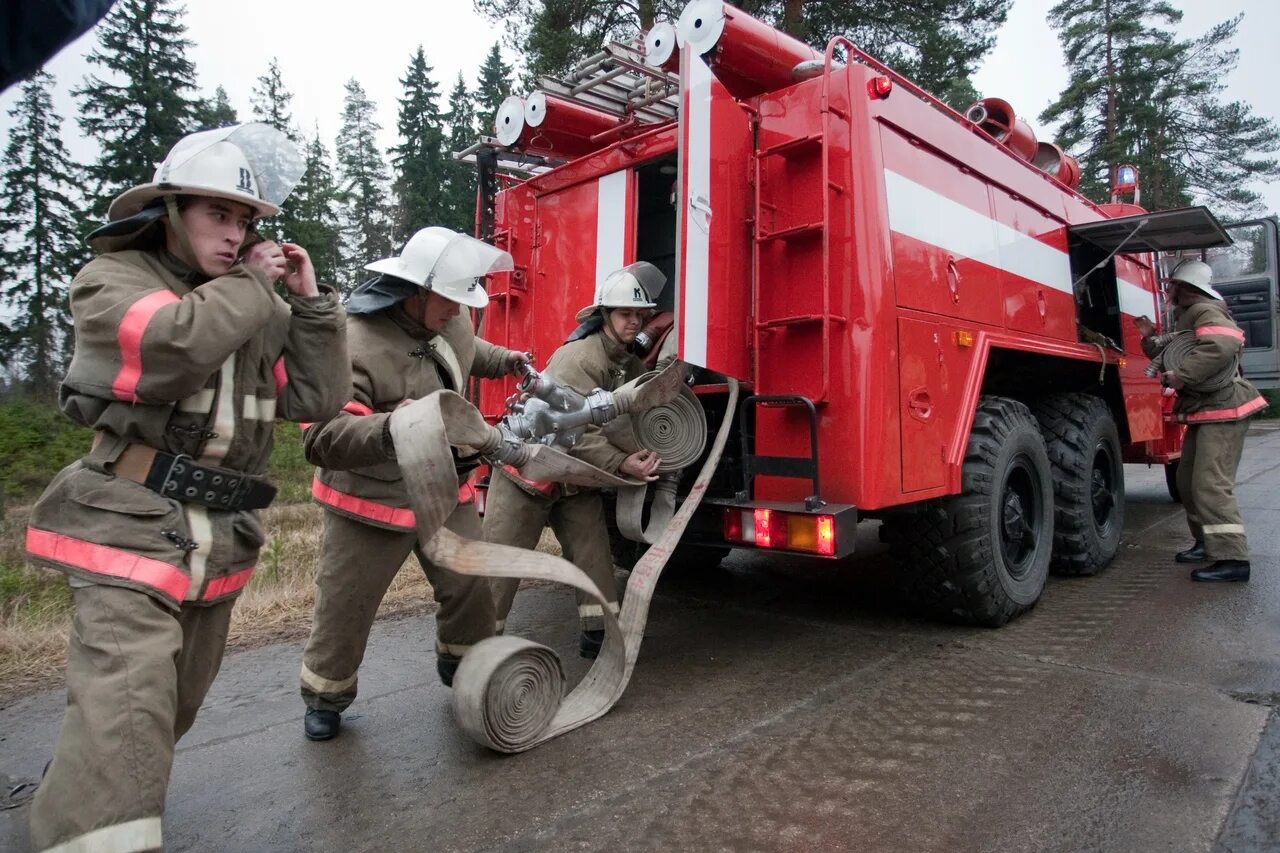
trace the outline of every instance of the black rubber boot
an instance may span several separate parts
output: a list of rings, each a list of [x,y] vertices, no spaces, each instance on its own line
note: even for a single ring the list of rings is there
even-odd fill
[[[1191,572],[1192,581],[1207,582],[1247,582],[1250,577],[1250,562],[1242,560],[1219,560],[1209,566],[1196,569]]]
[[[322,741],[332,739],[338,735],[341,723],[341,718],[339,712],[328,710],[308,709],[304,717],[304,731],[307,739],[314,741]]]
[[[1207,562],[1208,556],[1203,540],[1195,540],[1192,546],[1184,551],[1178,552],[1175,556],[1175,561],[1179,563],[1190,563]]]
[[[589,659],[596,659],[603,645],[605,632],[602,628],[601,630],[585,630],[581,632],[579,648],[581,657]]]
[[[454,655],[442,653],[437,653],[437,671],[443,684],[448,687],[452,687],[453,679],[460,663],[461,657]]]

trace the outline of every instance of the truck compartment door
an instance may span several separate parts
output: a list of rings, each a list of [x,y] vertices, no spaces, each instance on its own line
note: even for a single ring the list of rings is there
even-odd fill
[[[701,57],[686,47],[681,60],[681,83],[679,189],[676,312],[680,357],[689,363],[742,380],[750,380],[750,339],[752,274],[749,173],[752,153],[752,131],[747,117]]]

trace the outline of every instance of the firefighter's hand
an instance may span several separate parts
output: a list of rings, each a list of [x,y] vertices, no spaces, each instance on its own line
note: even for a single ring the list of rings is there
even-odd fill
[[[1147,317],[1143,315],[1134,318],[1133,323],[1143,338],[1152,336],[1157,332],[1154,323]]]
[[[280,247],[288,263],[288,269],[284,277],[283,282],[287,290],[293,295],[303,297],[311,297],[319,295],[314,268],[308,253],[302,246],[293,243],[285,242]]]
[[[263,240],[254,244],[245,252],[242,261],[245,266],[257,271],[265,277],[269,282],[273,283],[285,276],[288,271],[288,260],[282,248],[273,241]]]
[[[640,450],[628,456],[621,464],[619,469],[621,473],[638,480],[653,481],[658,478],[656,471],[661,460],[657,454],[648,450]]]
[[[506,373],[510,375],[520,375],[525,365],[532,363],[532,352],[527,352],[511,351],[506,358]]]
[[[1162,383],[1169,388],[1178,389],[1182,389],[1185,383],[1178,376],[1174,371],[1167,371],[1161,374]]]

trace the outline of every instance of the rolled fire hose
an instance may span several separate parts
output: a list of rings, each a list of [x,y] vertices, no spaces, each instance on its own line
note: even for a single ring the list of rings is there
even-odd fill
[[[390,418],[391,433],[411,503],[423,552],[439,565],[462,574],[494,578],[526,578],[548,580],[582,590],[602,605],[606,635],[600,654],[581,682],[565,696],[563,672],[555,652],[532,641],[512,636],[491,637],[476,644],[463,658],[453,683],[453,709],[459,725],[477,742],[499,752],[519,753],[606,714],[624,693],[637,659],[652,596],[661,571],[707,489],[725,445],[731,420],[726,416],[694,486],[658,542],[651,547],[632,570],[620,615],[613,615],[602,592],[587,575],[562,558],[535,551],[465,539],[442,527],[456,505],[456,482],[450,445],[470,446],[486,452],[494,448],[493,430],[470,404],[453,392],[441,391],[397,409]],[[523,477],[601,487],[633,485],[546,445],[527,445],[528,457],[516,463]],[[616,395],[623,413],[641,408],[634,400],[652,390],[644,387]],[[737,382],[729,380],[728,413],[735,409],[738,391]]]
[[[1155,377],[1166,371],[1176,371],[1197,346],[1196,332],[1187,330],[1171,334],[1168,341],[1153,358],[1146,370],[1148,376]],[[1191,390],[1201,393],[1211,393],[1224,388],[1232,382],[1239,371],[1239,360],[1238,355],[1205,380],[1193,386],[1189,386]]]
[[[660,476],[656,483],[622,487],[617,488],[616,523],[623,536],[633,541],[653,544],[661,537],[675,512],[675,499],[681,471],[696,462],[706,446],[707,432],[705,413],[696,395],[686,385],[675,399],[637,414],[622,416],[604,426],[604,433],[614,445],[629,453],[644,449],[655,452],[661,459],[657,471]],[[649,524],[644,526],[644,506],[651,484],[653,496],[649,513]]]

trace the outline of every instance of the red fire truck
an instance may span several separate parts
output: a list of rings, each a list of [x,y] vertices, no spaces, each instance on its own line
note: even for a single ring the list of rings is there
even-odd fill
[[[1230,244],[1222,227],[1204,207],[1151,215],[1132,204],[1096,205],[1072,190],[1080,171],[1056,146],[1040,143],[1006,103],[990,98],[959,114],[840,37],[820,53],[719,1],[694,0],[676,23],[655,25],[640,45],[610,44],[563,79],[546,79],[530,97],[509,99],[497,116],[497,136],[463,152],[480,163],[479,232],[513,254],[516,270],[494,278],[481,333],[495,343],[532,349],[540,366],[563,341],[601,276],[634,260],[651,260],[669,275],[659,306],[673,312],[679,356],[695,368],[696,389],[713,428],[725,416],[736,421],[727,452],[685,540],[709,556],[730,548],[767,548],[837,559],[851,555],[858,522],[878,518],[909,600],[939,618],[1000,625],[1037,603],[1049,570],[1082,576],[1100,571],[1117,552],[1125,512],[1124,462],[1173,462],[1181,439],[1162,416],[1163,389],[1147,375],[1133,316],[1160,317],[1155,253]],[[481,410],[496,419],[511,388],[494,381],[481,389]],[[745,389],[736,411],[725,412],[727,376]]]

